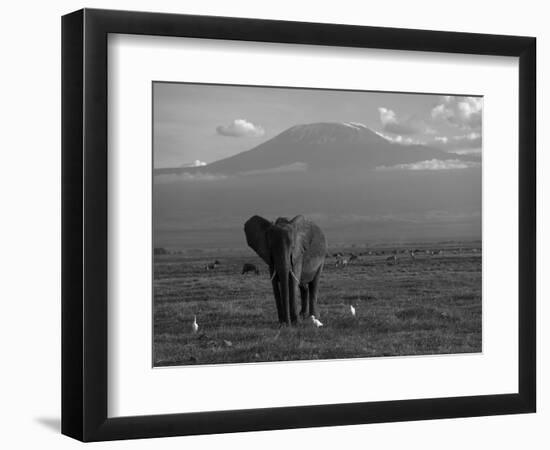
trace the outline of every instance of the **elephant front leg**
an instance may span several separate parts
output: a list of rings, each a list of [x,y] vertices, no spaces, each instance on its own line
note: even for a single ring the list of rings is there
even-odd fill
[[[298,284],[292,276],[293,275],[289,275],[289,306],[290,320],[292,324],[296,324],[298,320],[296,308],[297,298],[296,292],[298,287]]]
[[[276,276],[272,281],[273,292],[274,294],[277,311],[278,319],[279,323],[282,324],[285,322],[284,314],[284,310],[279,286],[278,277]]]
[[[303,286],[301,285],[299,286],[301,301],[301,305],[300,316],[303,320],[307,317],[308,307],[308,290],[307,286]]]
[[[314,316],[318,318],[317,305],[317,300],[319,288],[320,270],[319,271],[314,278],[308,285],[309,291],[309,315]]]

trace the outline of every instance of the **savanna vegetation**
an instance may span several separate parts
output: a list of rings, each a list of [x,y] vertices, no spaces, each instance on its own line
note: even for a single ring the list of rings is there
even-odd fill
[[[294,327],[279,328],[276,310],[267,268],[259,258],[247,250],[218,250],[175,252],[155,252],[154,269],[154,331],[153,362],[155,366],[254,362],[461,353],[480,352],[482,339],[481,252],[479,242],[454,242],[425,245],[331,248],[322,276],[318,308],[323,327],[316,328],[308,318]],[[252,272],[241,274],[244,263],[252,263],[260,269],[259,276]],[[336,253],[346,256],[354,254],[348,264],[337,264]],[[197,333],[191,330],[194,316],[199,326]],[[414,258],[405,250],[415,248]],[[350,304],[356,309],[356,316],[351,315]],[[397,262],[387,259],[395,254]]]

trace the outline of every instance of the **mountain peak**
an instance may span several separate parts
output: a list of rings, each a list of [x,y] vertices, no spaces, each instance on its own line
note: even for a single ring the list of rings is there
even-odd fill
[[[310,144],[321,144],[345,140],[356,140],[370,135],[371,138],[376,138],[376,133],[362,123],[354,122],[318,122],[316,123],[302,124],[291,127],[278,136],[288,138],[294,141],[306,141]]]

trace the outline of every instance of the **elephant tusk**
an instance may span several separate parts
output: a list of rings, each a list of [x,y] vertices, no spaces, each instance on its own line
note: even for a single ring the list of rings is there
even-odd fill
[[[300,282],[292,270],[290,268],[290,273],[294,279],[295,279],[298,284],[300,283]]]
[[[300,283],[299,279],[296,276],[292,270],[290,270],[290,273],[294,279],[295,279],[297,283]],[[271,281],[273,281],[275,277],[277,272],[274,270],[272,275],[271,277]]]

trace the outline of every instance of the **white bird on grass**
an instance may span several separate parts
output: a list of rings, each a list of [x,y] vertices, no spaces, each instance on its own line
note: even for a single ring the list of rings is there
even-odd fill
[[[199,329],[199,325],[197,323],[196,318],[196,314],[194,317],[194,320],[192,324],[192,329],[193,333],[197,333],[198,329]]]
[[[353,317],[357,316],[356,315],[356,310],[354,306],[352,305],[350,305],[350,311]]]
[[[316,316],[311,316],[312,323],[318,328],[323,326],[323,325],[319,320],[314,317]]]

